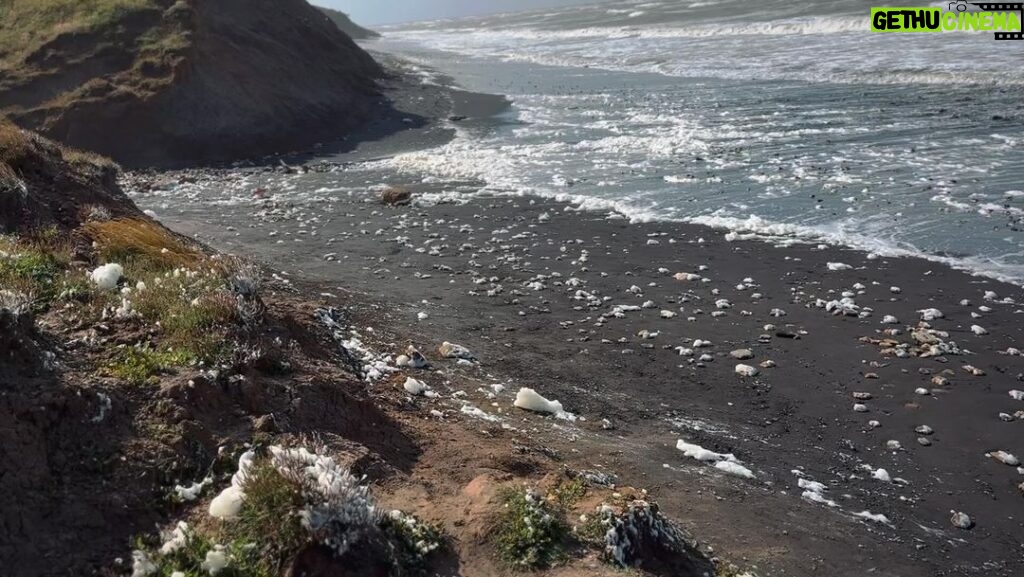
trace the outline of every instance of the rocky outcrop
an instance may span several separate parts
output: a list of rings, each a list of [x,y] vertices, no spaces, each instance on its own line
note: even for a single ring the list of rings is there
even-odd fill
[[[343,12],[324,7],[317,7],[321,11],[337,25],[340,30],[352,38],[358,40],[377,38],[381,36],[378,32],[363,27],[353,22],[349,16]]]
[[[14,121],[65,144],[110,156],[126,167],[163,167],[214,163],[304,148],[316,142],[338,139],[369,117],[379,101],[375,81],[383,70],[334,24],[304,0],[151,0],[126,3],[118,12],[90,14],[83,24],[52,23],[54,32],[39,43],[23,49],[0,79],[0,108]]]

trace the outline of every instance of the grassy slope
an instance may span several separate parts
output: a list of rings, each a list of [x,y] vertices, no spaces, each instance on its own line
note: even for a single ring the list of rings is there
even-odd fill
[[[85,32],[101,29],[132,11],[150,10],[156,7],[152,0],[0,0],[0,62],[6,68],[19,65],[26,56],[61,34],[71,32]]]

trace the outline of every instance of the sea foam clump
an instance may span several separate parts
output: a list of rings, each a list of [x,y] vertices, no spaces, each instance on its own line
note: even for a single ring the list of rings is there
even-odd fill
[[[270,447],[271,463],[280,474],[298,485],[306,502],[299,514],[303,526],[318,543],[329,548],[338,556],[344,555],[350,548],[378,525],[381,518],[367,487],[346,469],[340,466],[330,457],[313,453],[303,448],[295,449]]]
[[[643,556],[652,552],[661,553],[670,553],[674,556],[685,556],[696,546],[681,529],[660,513],[657,505],[639,499],[631,502],[620,511],[608,505],[602,505],[598,510],[602,523],[607,529],[605,536],[605,554],[610,560],[624,568],[638,566],[644,561]]]
[[[123,267],[119,264],[108,264],[99,267],[91,272],[90,277],[94,284],[101,290],[107,291],[116,289],[120,280],[123,275]]]
[[[523,387],[517,394],[514,404],[515,407],[530,411],[555,415],[558,418],[572,421],[576,420],[576,415],[565,411],[562,404],[558,401],[549,400],[539,394],[533,389]]]

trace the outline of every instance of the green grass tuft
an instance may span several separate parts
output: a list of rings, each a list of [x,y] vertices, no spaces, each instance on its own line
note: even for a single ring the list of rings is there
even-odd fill
[[[149,383],[160,374],[170,371],[176,367],[181,367],[196,363],[198,359],[192,352],[185,350],[156,350],[144,345],[144,347],[131,347],[120,350],[115,358],[106,368],[106,372],[110,375],[134,385],[141,385]]]

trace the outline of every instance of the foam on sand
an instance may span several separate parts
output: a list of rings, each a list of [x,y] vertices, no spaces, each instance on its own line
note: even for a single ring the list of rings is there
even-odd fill
[[[529,411],[554,415],[558,418],[572,421],[576,420],[576,415],[565,411],[561,402],[549,400],[540,395],[534,389],[523,387],[518,392],[514,404],[515,407]]]

